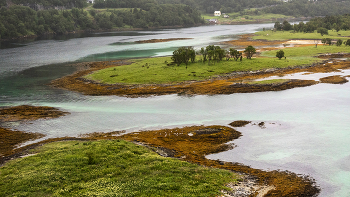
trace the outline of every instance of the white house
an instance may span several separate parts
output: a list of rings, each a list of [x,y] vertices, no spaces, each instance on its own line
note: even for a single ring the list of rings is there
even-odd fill
[[[214,16],[221,16],[221,11],[215,11],[214,14]]]
[[[87,3],[92,3],[93,5],[94,1],[95,0],[87,0]]]

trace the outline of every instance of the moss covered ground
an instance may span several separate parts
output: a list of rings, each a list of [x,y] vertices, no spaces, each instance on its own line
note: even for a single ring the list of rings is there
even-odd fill
[[[0,196],[123,196],[215,196],[220,194],[220,190],[227,189],[224,185],[230,182],[236,182],[238,176],[230,171],[201,166],[182,161],[172,158],[164,158],[144,147],[136,145],[132,143],[121,140],[103,140],[99,141],[76,141],[54,142],[37,148],[31,151],[32,156],[10,161],[0,168]]]

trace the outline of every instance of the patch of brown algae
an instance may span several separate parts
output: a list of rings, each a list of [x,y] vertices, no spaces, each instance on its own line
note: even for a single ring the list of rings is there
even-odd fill
[[[45,118],[56,118],[68,114],[68,112],[63,112],[59,110],[56,108],[44,106],[38,106],[22,105],[20,106],[10,107],[0,108],[0,121],[4,122],[13,121],[31,120],[35,120]]]
[[[335,76],[331,76],[322,78],[319,80],[323,83],[339,84],[343,84],[348,82],[348,80],[344,77],[337,75]]]
[[[40,106],[35,106],[24,105],[20,106],[0,108],[0,123],[12,122],[23,121],[30,121],[40,119],[52,118],[56,118],[68,114],[67,112],[63,112],[57,109],[52,107]],[[8,129],[0,127],[0,165],[6,160],[8,160],[10,155],[14,155],[24,150],[23,147],[18,149],[18,146],[27,141],[39,139],[45,136],[45,135],[38,133],[32,133],[19,131],[15,131]]]

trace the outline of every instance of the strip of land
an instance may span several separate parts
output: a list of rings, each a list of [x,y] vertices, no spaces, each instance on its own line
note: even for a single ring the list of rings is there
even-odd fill
[[[136,41],[136,43],[153,43],[166,42],[178,40],[184,40],[193,39],[191,38],[170,38],[168,39],[158,39],[142,40]]]

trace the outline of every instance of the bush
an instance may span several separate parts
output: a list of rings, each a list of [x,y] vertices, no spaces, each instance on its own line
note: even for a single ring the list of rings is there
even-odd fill
[[[280,60],[283,56],[284,58],[284,51],[282,50],[280,50],[276,52],[276,58],[277,56]]]

